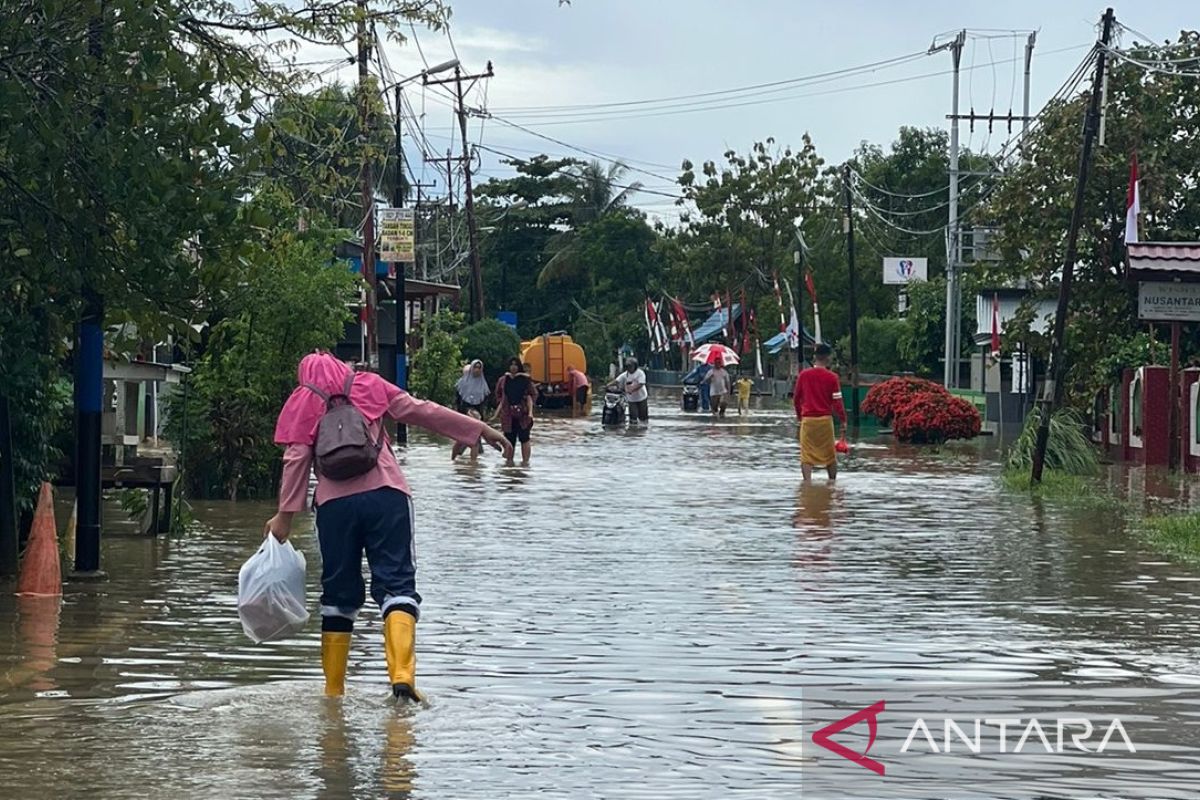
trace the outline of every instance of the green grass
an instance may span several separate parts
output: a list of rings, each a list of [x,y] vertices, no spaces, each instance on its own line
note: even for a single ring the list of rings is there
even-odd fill
[[[1004,488],[1013,492],[1028,492],[1033,496],[1077,507],[1090,508],[1106,508],[1117,509],[1123,507],[1127,503],[1103,487],[1094,478],[1053,469],[1044,469],[1041,484],[1031,485],[1030,469],[1018,469],[1009,467],[1000,475],[1000,482]]]
[[[1168,554],[1190,561],[1200,561],[1200,513],[1179,513],[1144,518],[1140,530],[1150,543]]]

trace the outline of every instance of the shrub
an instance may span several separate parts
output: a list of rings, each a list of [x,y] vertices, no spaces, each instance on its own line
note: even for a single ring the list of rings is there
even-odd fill
[[[1095,448],[1088,438],[1083,420],[1077,413],[1069,409],[1060,409],[1051,417],[1050,430],[1043,467],[1047,469],[1074,475],[1091,475],[1097,471],[1099,464]],[[1011,448],[1006,463],[1006,469],[1027,472],[1031,469],[1036,442],[1036,435],[1043,411],[1037,406],[1027,417],[1022,432]]]
[[[462,356],[466,360],[480,359],[483,363],[485,375],[492,386],[505,369],[505,365],[508,359],[520,353],[520,338],[512,328],[497,320],[487,319],[475,323],[463,329],[460,335]]]
[[[434,315],[426,317],[421,326],[421,347],[413,355],[410,389],[415,396],[451,407],[455,398],[455,386],[462,373],[462,354],[457,333],[462,329],[463,315],[444,310]]]
[[[879,374],[891,374],[905,369],[905,364],[900,349],[900,343],[907,333],[908,323],[902,319],[883,319],[869,317],[859,320],[859,372]],[[839,351],[843,353],[849,352],[849,335],[840,339],[838,345]]]
[[[911,395],[908,400],[896,409],[893,422],[893,434],[901,441],[916,443],[941,443],[951,439],[966,439],[978,435],[981,429],[981,418],[977,409],[967,401],[951,395],[939,386],[937,391],[919,391]]]
[[[865,397],[862,407],[862,411],[875,417],[885,424],[890,423],[900,406],[907,404],[916,393],[939,393],[949,397],[949,393],[939,384],[920,378],[906,376],[892,378],[872,386]]]

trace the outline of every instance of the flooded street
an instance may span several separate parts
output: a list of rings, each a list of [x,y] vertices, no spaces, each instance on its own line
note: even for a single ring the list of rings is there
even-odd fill
[[[449,463],[449,445],[418,434],[400,458],[415,492],[419,581],[425,600],[418,638],[418,673],[430,705],[397,711],[388,701],[378,619],[372,608],[355,636],[348,695],[342,704],[321,698],[316,605],[319,562],[309,520],[292,537],[309,559],[311,621],[296,639],[255,647],[242,633],[235,608],[237,569],[257,545],[272,503],[197,502],[195,531],[182,538],[107,537],[102,552],[108,583],[68,585],[63,603],[0,596],[0,784],[6,797],[190,798],[821,797],[800,779],[813,757],[800,729],[802,693],[877,682],[951,681],[1000,687],[1082,687],[1099,680],[1163,689],[1200,686],[1200,573],[1142,550],[1111,512],[1040,504],[997,488],[995,446],[983,440],[930,451],[866,438],[835,485],[801,485],[791,409],[759,410],[744,420],[684,414],[661,398],[648,430],[604,431],[596,413],[590,419],[539,418],[531,467],[507,469],[490,453],[476,466]],[[1169,766],[1145,756],[1147,775],[1180,770],[1180,786],[1200,780],[1195,750]],[[1047,779],[1068,797],[1079,772]],[[980,786],[962,797],[1003,797],[1008,791]],[[887,797],[862,774],[861,797]]]

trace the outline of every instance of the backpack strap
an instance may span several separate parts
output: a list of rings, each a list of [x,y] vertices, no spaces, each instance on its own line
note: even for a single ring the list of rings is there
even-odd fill
[[[307,389],[318,395],[323,400],[328,403],[330,396],[312,384],[308,383],[303,383],[302,387]]]

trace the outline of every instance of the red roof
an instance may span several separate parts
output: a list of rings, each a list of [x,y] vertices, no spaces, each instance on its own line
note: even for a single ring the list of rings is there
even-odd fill
[[[1200,242],[1142,242],[1127,244],[1127,250],[1130,269],[1136,271],[1174,271],[1200,274]]]

